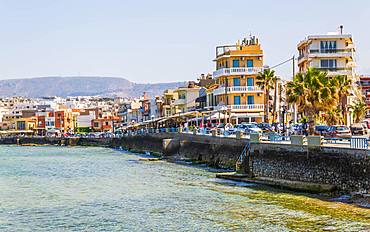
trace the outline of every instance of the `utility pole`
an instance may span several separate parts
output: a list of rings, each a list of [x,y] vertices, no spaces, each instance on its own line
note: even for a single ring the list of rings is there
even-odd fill
[[[293,55],[291,59],[290,57],[289,59],[278,64],[274,66],[273,66],[270,68],[271,70],[284,64],[288,62],[292,61],[292,69],[293,79],[295,75],[295,55]],[[295,103],[294,106],[294,123],[297,123],[297,107]]]
[[[295,75],[295,55],[293,55],[292,60],[292,69],[293,79]]]
[[[296,102],[295,104],[294,102],[293,108],[294,120],[294,124],[297,124],[297,119],[298,115]],[[294,80],[295,74],[295,58],[294,54],[292,59],[293,63],[292,61],[293,64],[292,69],[293,78]]]

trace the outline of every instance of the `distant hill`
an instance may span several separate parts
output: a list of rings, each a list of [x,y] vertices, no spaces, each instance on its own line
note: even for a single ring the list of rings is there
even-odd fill
[[[15,96],[34,97],[57,96],[63,97],[72,96],[81,96],[86,95],[111,97],[115,96],[126,97],[137,97],[142,96],[143,92],[147,92],[149,96],[161,95],[165,89],[172,88],[176,88],[185,84],[185,82],[162,83],[154,84],[139,84],[128,81],[127,79],[115,77],[99,77],[93,76],[89,77],[85,76],[83,77],[43,77],[19,79],[0,80],[0,97],[7,97]]]

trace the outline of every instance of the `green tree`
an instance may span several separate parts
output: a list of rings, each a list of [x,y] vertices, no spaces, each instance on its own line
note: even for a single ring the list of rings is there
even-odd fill
[[[326,112],[326,114],[325,121],[327,125],[331,125],[342,124],[343,122],[343,118],[342,111],[339,109],[333,109]]]
[[[368,109],[367,105],[366,105],[362,99],[361,99],[354,104],[349,106],[350,109],[352,109],[352,114],[356,123],[361,122],[365,117],[366,113]]]
[[[264,95],[265,93],[264,100],[264,107],[265,111],[264,116],[264,120],[265,122],[269,122],[269,109],[270,105],[269,104],[270,90],[273,89],[274,89],[274,79],[276,79],[275,75],[275,71],[270,69],[264,69],[263,72],[259,72],[256,79],[257,79],[257,85],[261,87],[262,90],[264,90]]]
[[[337,89],[338,103],[338,107],[343,115],[342,118],[343,123],[346,123],[346,117],[348,110],[347,103],[347,99],[350,94],[351,90],[353,90],[353,85],[352,80],[345,75],[340,75],[333,77],[333,81]]]
[[[332,79],[327,77],[327,73],[319,71],[318,69],[313,68],[309,68],[306,73],[298,73],[294,78],[292,82],[288,83],[287,88],[287,98],[288,102],[297,104],[298,108],[300,112],[307,116],[309,121],[310,127],[310,132],[313,132],[315,122],[321,111],[327,112],[335,108],[337,104],[338,95],[335,83]]]

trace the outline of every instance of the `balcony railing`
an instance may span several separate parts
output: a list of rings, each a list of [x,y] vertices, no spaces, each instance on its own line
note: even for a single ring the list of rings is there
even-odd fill
[[[298,56],[298,60],[300,60],[307,57],[307,54],[301,54]]]
[[[352,49],[350,48],[346,48],[344,49],[310,49],[310,53],[312,54],[317,53],[343,53],[352,52]]]
[[[257,74],[263,70],[261,67],[235,67],[233,68],[222,68],[213,72],[213,77],[216,78],[221,76],[230,75],[252,75]]]
[[[328,75],[350,75],[352,74],[352,70],[351,68],[343,67],[319,67],[318,69],[320,70],[328,73]]]
[[[354,47],[352,47],[348,46],[348,47],[341,49],[310,49],[308,54],[300,54],[298,57],[298,62],[299,62],[306,58],[321,56],[326,57],[334,57],[351,56],[353,55]]]
[[[262,110],[264,109],[264,105],[262,104],[249,104],[245,105],[227,105],[228,109],[235,110]]]
[[[258,86],[235,86],[231,87],[220,87],[214,90],[213,93],[215,95],[219,95],[227,93],[261,93],[264,91]]]
[[[264,104],[239,104],[241,105],[236,105],[218,106],[214,107],[216,111],[217,110],[227,110],[225,109],[232,110],[254,110],[263,111],[264,109]]]

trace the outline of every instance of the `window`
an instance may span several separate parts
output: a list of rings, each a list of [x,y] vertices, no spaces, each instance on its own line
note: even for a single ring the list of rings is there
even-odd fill
[[[252,78],[247,78],[247,86],[254,86],[254,79]]]
[[[181,93],[181,95],[180,93],[178,98],[181,99],[186,99],[186,97],[185,93]]]
[[[337,66],[337,61],[334,59],[323,59],[320,61],[321,67],[322,68],[336,68]]]
[[[254,96],[248,96],[247,99],[247,104],[250,105],[254,104]]]
[[[233,59],[233,67],[239,67],[239,60],[235,59],[234,61]]]
[[[247,67],[253,67],[253,60],[252,59],[248,59],[247,62]]]
[[[98,122],[94,122],[94,127],[99,127],[99,123]]]
[[[240,96],[234,96],[234,105],[240,105],[241,103]]]
[[[233,86],[240,86],[240,78],[234,78],[233,81]]]
[[[108,126],[109,124],[109,122],[105,122],[105,125]]]
[[[328,53],[337,51],[336,50],[336,46],[337,47],[336,41],[320,41],[320,51],[324,53]]]

